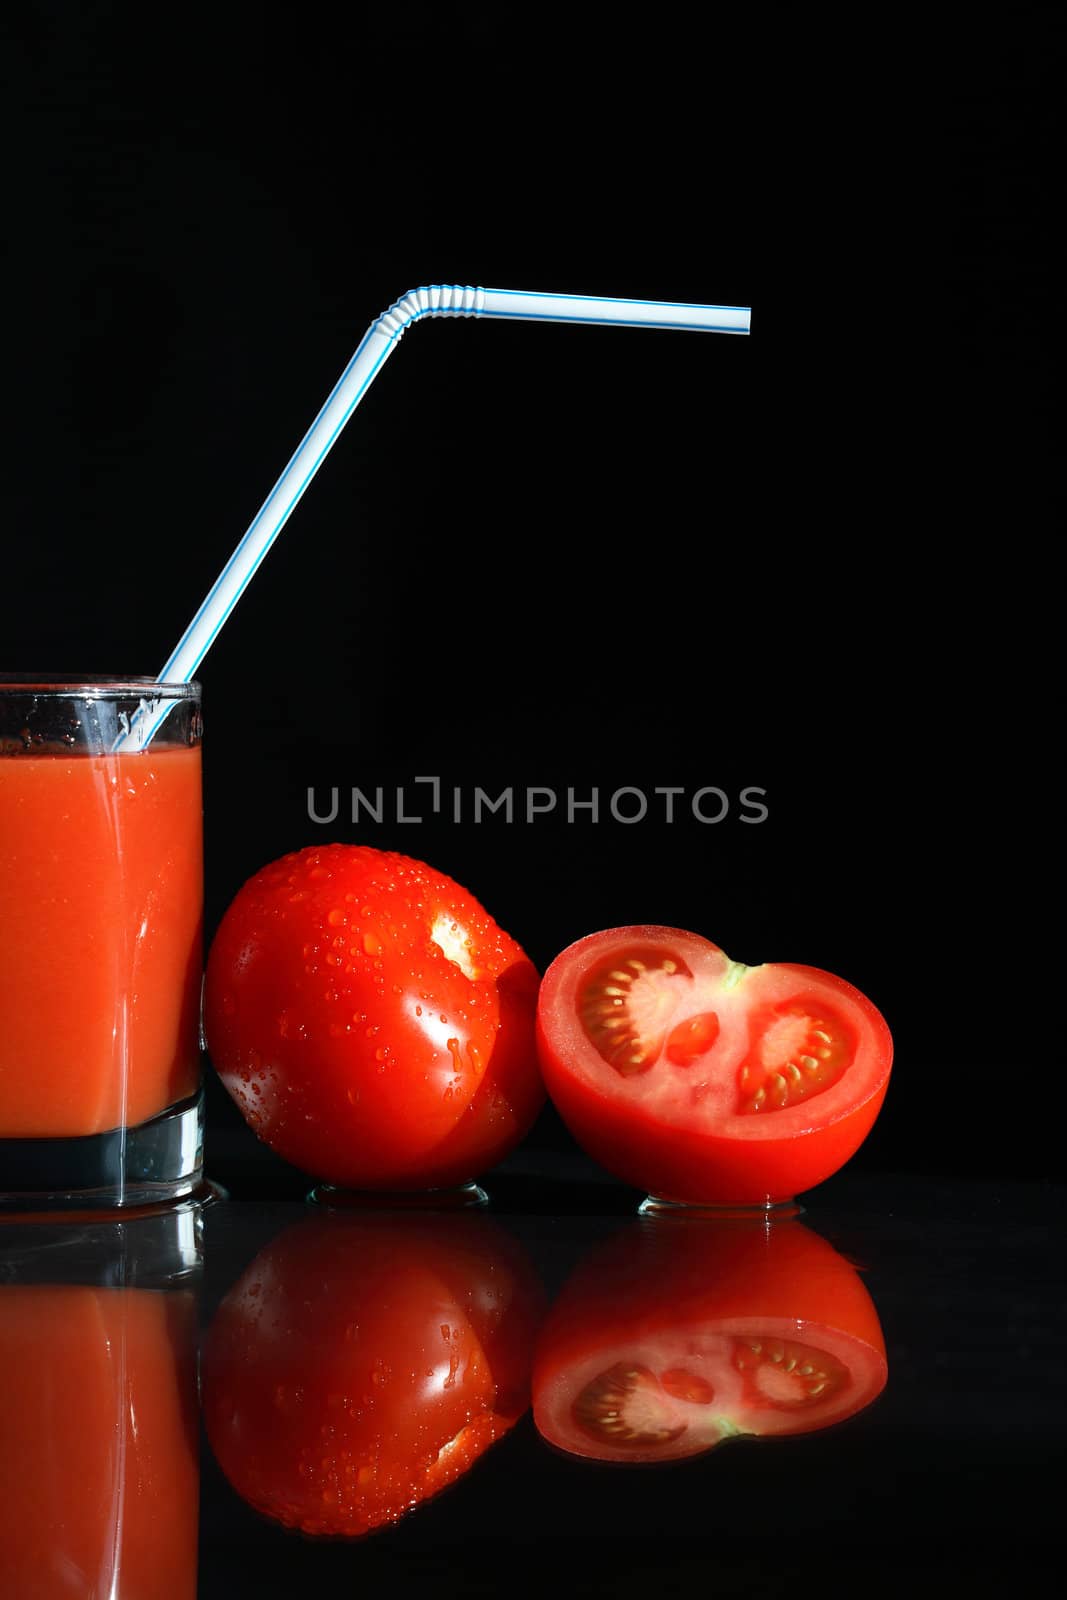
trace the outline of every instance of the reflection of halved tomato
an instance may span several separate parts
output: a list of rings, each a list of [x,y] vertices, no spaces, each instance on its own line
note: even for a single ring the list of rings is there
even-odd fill
[[[893,1055],[888,1025],[868,999],[844,980],[817,969],[786,964],[746,967],[697,934],[646,925],[611,929],[580,939],[554,959],[540,987],[537,1016],[538,1047],[545,1084],[560,1113],[584,1149],[610,1172],[664,1200],[724,1206],[760,1205],[787,1200],[828,1178],[850,1158],[870,1130],[884,1099]]]
[[[799,1224],[634,1222],[583,1262],[554,1306],[537,1345],[533,1380],[535,1425],[548,1442],[572,1454],[613,1462],[661,1462],[697,1455],[737,1435],[785,1435],[814,1431],[855,1414],[877,1397],[887,1378],[884,1343],[874,1305],[857,1272],[828,1243]]]
[[[542,1304],[540,1288],[519,1246],[486,1218],[472,1215],[364,1217],[328,1214],[293,1226],[263,1251],[223,1302],[209,1332],[203,1357],[204,1413],[210,1442],[221,1467],[238,1493],[263,1514],[308,1534],[354,1536],[396,1520],[466,1472],[490,1445],[511,1427],[528,1405],[530,1350]]]

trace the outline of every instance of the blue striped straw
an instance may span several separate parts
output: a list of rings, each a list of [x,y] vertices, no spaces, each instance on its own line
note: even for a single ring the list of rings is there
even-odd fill
[[[330,395],[215,582],[159,675],[160,684],[189,682],[265,556],[311,482],[354,411],[409,326],[427,317],[470,317],[744,334],[749,332],[751,308],[491,289],[433,284],[410,291],[371,324]],[[146,746],[170,708],[147,708],[123,741],[123,748]]]

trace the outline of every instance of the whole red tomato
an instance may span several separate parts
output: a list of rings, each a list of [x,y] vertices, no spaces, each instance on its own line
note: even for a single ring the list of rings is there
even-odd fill
[[[346,1187],[399,1190],[443,1187],[470,1180],[502,1158],[527,1132],[544,1100],[533,1037],[538,975],[522,951],[464,888],[423,862],[368,847],[337,844],[295,852],[263,868],[241,889],[223,918],[210,950],[205,983],[205,1031],[213,1065],[255,1132],[287,1160],[316,1176]]]
[[[204,1418],[212,1450],[234,1489],[259,1512],[307,1535],[353,1537],[392,1523],[466,1473],[528,1408],[531,1349],[543,1311],[543,1291],[521,1247],[484,1215],[359,1217],[330,1212],[290,1227],[262,1251],[220,1305],[205,1342],[202,1373]]]
[[[783,1202],[828,1178],[850,1158],[871,1128],[886,1093],[892,1057],[890,1029],[871,1002],[846,981],[814,968],[785,964],[746,967],[700,936],[664,926],[613,928],[578,941],[557,957],[544,976],[538,1004],[538,1045],[547,1089],[577,1140],[606,1170],[666,1201],[723,1206],[747,1206]]]
[[[768,1228],[761,1222],[669,1223],[636,1219],[582,1262],[554,1305],[538,1340],[533,1377],[534,1422],[547,1441],[569,1453],[608,1462],[665,1462],[701,1454],[736,1436],[782,1436],[810,1432],[840,1422],[868,1406],[886,1385],[887,1369],[884,1340],[874,1305],[855,1268],[826,1241],[793,1220]]]

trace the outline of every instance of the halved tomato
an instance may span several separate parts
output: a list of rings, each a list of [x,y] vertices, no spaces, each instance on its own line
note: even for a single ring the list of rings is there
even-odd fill
[[[636,926],[592,934],[572,945],[553,961],[541,984],[537,1017],[538,1049],[547,1090],[578,1141],[608,1171],[664,1200],[722,1206],[760,1205],[788,1200],[832,1175],[854,1153],[870,1129],[884,1100],[892,1058],[890,1029],[872,1003],[846,981],[814,968],[784,964],[746,967],[698,935],[666,927]]]
[[[538,1341],[533,1380],[534,1422],[545,1440],[569,1453],[612,1463],[676,1462],[739,1436],[784,1436],[822,1429],[859,1412],[881,1392],[887,1377],[884,1341],[873,1301],[854,1268],[832,1246],[800,1224],[709,1223],[683,1226],[636,1220],[583,1261],[555,1304]]]

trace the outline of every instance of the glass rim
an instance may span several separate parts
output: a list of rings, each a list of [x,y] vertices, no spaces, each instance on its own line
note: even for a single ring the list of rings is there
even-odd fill
[[[200,698],[201,686],[198,680],[187,682],[163,682],[147,676],[95,675],[88,674],[0,673],[0,696],[34,694],[56,697],[91,698],[128,697],[133,694],[145,699],[149,690],[155,698],[170,700],[191,700]]]

